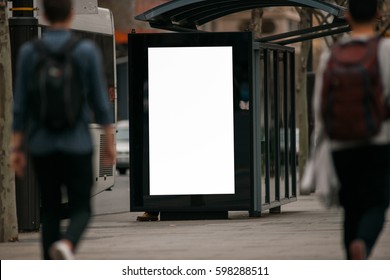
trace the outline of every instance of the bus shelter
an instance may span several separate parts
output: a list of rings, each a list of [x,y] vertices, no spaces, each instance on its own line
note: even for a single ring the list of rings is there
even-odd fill
[[[152,27],[176,32],[157,34],[129,34],[129,77],[130,141],[130,197],[131,211],[161,211],[161,219],[181,219],[228,218],[228,211],[248,211],[251,216],[260,216],[262,211],[280,212],[283,205],[297,200],[297,189],[296,160],[299,132],[296,127],[295,110],[295,49],[284,45],[347,31],[349,27],[343,17],[344,8],[324,1],[301,0],[174,0],[136,16],[136,19],[149,22]],[[278,6],[299,6],[320,10],[333,16],[333,22],[303,30],[298,30],[254,40],[250,32],[200,32],[197,27],[229,14],[251,9]]]

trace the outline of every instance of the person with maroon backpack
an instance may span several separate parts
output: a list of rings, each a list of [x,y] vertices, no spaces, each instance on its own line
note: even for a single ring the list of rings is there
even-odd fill
[[[390,196],[390,124],[389,120],[390,72],[390,40],[378,36],[375,32],[379,12],[377,0],[350,0],[346,17],[352,29],[350,35],[343,38],[322,55],[316,78],[314,109],[316,121],[315,134],[319,137],[324,134],[330,143],[334,167],[340,184],[338,201],[344,210],[343,241],[347,259],[367,259],[372,253],[375,244],[384,226],[386,212],[389,206]]]

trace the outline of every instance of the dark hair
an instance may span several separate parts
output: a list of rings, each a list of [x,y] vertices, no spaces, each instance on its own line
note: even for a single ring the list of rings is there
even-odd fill
[[[50,23],[53,23],[62,22],[68,19],[71,13],[72,7],[73,5],[72,0],[44,0],[43,3],[45,14]]]
[[[363,23],[372,21],[375,17],[377,13],[378,7],[378,1],[376,0],[349,0],[349,12],[353,20],[359,23]]]

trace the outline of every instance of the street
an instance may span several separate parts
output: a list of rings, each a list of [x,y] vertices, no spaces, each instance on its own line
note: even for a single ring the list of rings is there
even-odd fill
[[[299,196],[297,202],[290,203],[282,207],[282,214],[272,214],[265,210],[261,218],[249,218],[247,212],[229,212],[229,219],[221,220],[137,222],[136,217],[141,213],[135,212],[129,212],[129,174],[117,176],[115,186],[112,191],[106,191],[93,198],[94,215],[76,256],[79,260],[226,260],[342,260],[344,256],[341,244],[342,232],[342,211],[338,209],[325,209],[318,201],[315,195],[305,196]],[[13,243],[0,243],[0,260],[29,260],[40,259],[40,237],[38,232],[19,233],[19,242]],[[384,230],[373,253],[371,258],[377,260],[390,260],[390,216],[388,215]]]
[[[92,198],[93,211],[93,215],[109,214],[126,212],[130,212],[130,206],[129,183],[129,175],[128,171],[126,175],[121,175],[120,176],[118,172],[115,179],[115,185],[111,191],[107,191],[100,193],[96,195]]]

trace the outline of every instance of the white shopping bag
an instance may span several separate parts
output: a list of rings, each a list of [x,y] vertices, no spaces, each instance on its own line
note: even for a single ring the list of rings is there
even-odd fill
[[[301,182],[301,191],[307,193],[315,192],[320,201],[327,207],[338,206],[339,204],[338,200],[339,182],[334,168],[331,151],[330,142],[323,136],[313,151],[310,158],[307,163],[305,169]]]

